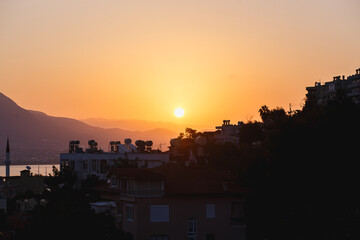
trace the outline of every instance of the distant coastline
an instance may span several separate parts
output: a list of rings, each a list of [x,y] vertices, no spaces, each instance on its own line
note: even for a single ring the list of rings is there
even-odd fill
[[[23,170],[27,169],[28,165],[30,168],[31,173],[36,174],[42,175],[44,176],[48,176],[49,174],[53,174],[53,166],[55,166],[58,170],[60,165],[61,164],[57,163],[55,164],[34,164],[16,165],[10,166],[10,176],[20,176],[20,172]],[[0,167],[0,177],[3,176],[5,176],[5,167],[6,166],[2,165]]]
[[[46,165],[55,164],[59,164],[60,160],[53,160],[43,161],[45,160],[35,161],[26,160],[22,161],[18,161],[14,162],[12,161],[10,166],[28,165]],[[5,166],[5,161],[3,160],[1,161],[0,162],[0,166]]]
[[[10,167],[12,166],[16,166],[29,165],[55,165],[60,163],[58,162],[51,162],[45,163],[41,162],[43,163],[33,163],[25,164],[21,163],[11,164]],[[5,164],[3,163],[1,163],[0,166],[5,166]]]

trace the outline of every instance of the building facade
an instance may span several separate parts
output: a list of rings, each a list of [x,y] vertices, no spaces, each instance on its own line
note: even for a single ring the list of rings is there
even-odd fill
[[[65,168],[71,168],[76,172],[79,180],[84,180],[90,175],[94,175],[98,176],[100,180],[105,180],[107,175],[112,167],[120,163],[119,160],[124,160],[135,166],[151,168],[159,166],[169,161],[169,154],[157,151],[151,151],[143,152],[137,151],[135,146],[131,144],[120,145],[120,141],[116,146],[112,143],[110,152],[104,152],[103,150],[99,150],[93,146],[91,146],[85,151],[78,147],[79,141],[70,141],[69,153],[60,153],[60,172]]]
[[[241,128],[243,124],[243,122],[239,121],[237,125],[235,124],[230,124],[230,120],[223,120],[223,122],[222,126],[216,126],[216,129],[221,131],[219,133],[215,135],[215,139],[217,143],[238,143],[239,141],[239,133]]]
[[[164,240],[186,240],[245,239],[246,224],[243,208],[245,200],[246,191],[238,186],[225,175],[218,175],[213,171],[197,171],[186,170],[182,171],[171,169],[114,169],[110,174],[110,184],[99,189],[104,200],[114,202],[112,212],[116,213],[117,224],[126,232],[130,232],[135,239]],[[104,204],[108,207],[111,204]]]
[[[337,76],[333,77],[333,81],[326,82],[322,84],[318,82],[315,82],[315,86],[305,88],[308,92],[306,95],[308,99],[312,99],[316,101],[316,103],[321,104],[325,104],[331,100],[335,100],[338,94],[342,94],[346,97],[351,99],[355,103],[360,103],[360,67],[353,76],[352,74],[346,78],[343,76]]]

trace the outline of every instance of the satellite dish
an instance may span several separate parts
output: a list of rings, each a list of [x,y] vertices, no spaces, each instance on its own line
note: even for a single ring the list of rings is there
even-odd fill
[[[31,170],[31,167],[30,166],[26,166],[27,171],[28,170]]]
[[[145,146],[145,142],[142,140],[137,140],[136,139],[135,144],[137,147],[144,146]]]

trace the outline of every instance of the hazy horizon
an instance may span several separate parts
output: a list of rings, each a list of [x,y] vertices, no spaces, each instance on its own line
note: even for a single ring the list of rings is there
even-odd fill
[[[330,81],[334,75],[352,75],[360,65],[359,27],[360,17],[358,13],[360,2],[355,0],[278,1],[162,1],[150,2],[142,0],[132,1],[77,1],[73,2],[36,0],[23,1],[0,1],[0,72],[1,86],[0,90],[24,108],[44,112],[48,115],[75,118],[136,119],[169,122],[182,125],[212,127],[219,125],[225,118],[233,122],[259,119],[258,109],[265,104],[271,108],[279,106],[288,110],[290,102],[294,110],[300,108],[306,93],[305,87],[313,85],[315,81]],[[176,118],[173,111],[179,106],[186,110],[183,118]]]
[[[181,124],[169,121],[154,121],[138,119],[118,119],[96,118],[88,118],[84,119],[78,119],[78,120],[90,125],[105,128],[121,128],[132,131],[148,131],[154,129],[167,129],[173,131],[177,133],[184,132],[187,127],[195,129],[199,131],[202,131],[211,129],[215,130],[216,126],[208,127],[203,126],[205,125],[187,124]],[[217,126],[223,124],[220,121]]]

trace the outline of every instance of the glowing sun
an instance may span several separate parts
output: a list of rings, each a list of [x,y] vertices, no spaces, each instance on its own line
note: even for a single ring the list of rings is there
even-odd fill
[[[174,112],[175,116],[179,118],[182,117],[183,117],[184,113],[184,110],[181,108],[176,108]]]

